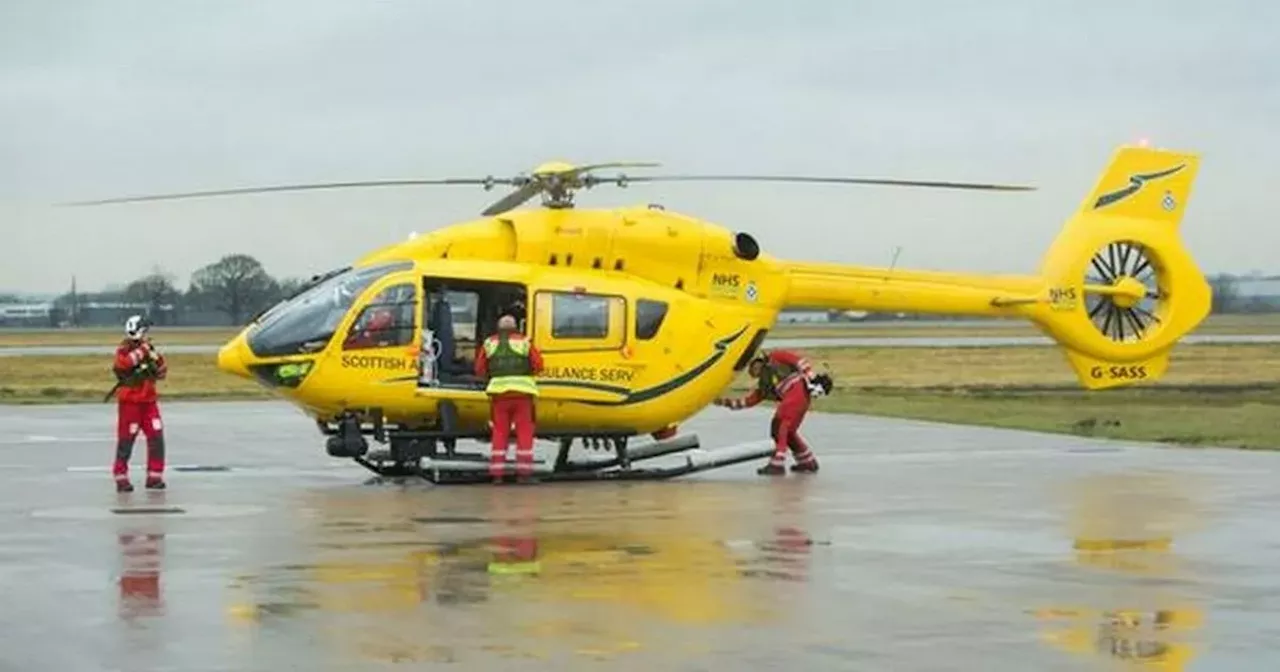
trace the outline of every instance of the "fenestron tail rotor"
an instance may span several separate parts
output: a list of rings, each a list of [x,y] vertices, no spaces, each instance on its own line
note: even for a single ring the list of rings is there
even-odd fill
[[[1115,342],[1121,343],[1140,340],[1161,322],[1159,306],[1164,297],[1161,295],[1159,270],[1145,248],[1139,243],[1121,240],[1110,243],[1097,251],[1090,260],[1089,270],[1085,279],[1084,294],[1089,318],[1102,335]]]
[[[540,194],[545,208],[572,208],[574,191],[611,183],[622,188],[633,182],[641,183],[710,181],[729,182],[764,182],[842,184],[999,191],[1028,191],[1036,188],[1028,186],[986,183],[822,176],[733,174],[628,176],[622,173],[608,177],[596,175],[593,171],[605,169],[637,167],[649,168],[660,166],[653,162],[611,162],[576,166],[563,162],[550,162],[540,166],[529,175],[501,178],[490,176],[478,178],[411,179],[298,184],[123,197],[68,203],[73,206],[98,205],[295,191],[449,185],[478,185],[488,190],[499,184],[511,186],[516,189],[484,209],[483,216],[493,216],[516,208]]]

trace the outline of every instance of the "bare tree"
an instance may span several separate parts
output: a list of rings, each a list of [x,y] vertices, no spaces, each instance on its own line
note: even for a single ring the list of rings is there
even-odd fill
[[[197,302],[227,314],[234,325],[244,324],[246,316],[253,314],[267,305],[274,299],[278,291],[277,283],[254,257],[243,254],[232,254],[202,268],[193,273],[189,295]]]
[[[150,274],[134,281],[127,285],[124,291],[125,299],[132,303],[144,303],[148,308],[148,314],[155,323],[159,324],[163,322],[164,306],[173,306],[179,295],[173,275],[155,266]]]
[[[300,278],[283,278],[278,281],[278,299],[283,299],[291,296],[297,293],[306,281]]]

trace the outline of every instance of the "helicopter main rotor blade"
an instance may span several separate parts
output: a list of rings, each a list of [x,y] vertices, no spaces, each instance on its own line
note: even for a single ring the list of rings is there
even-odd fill
[[[669,175],[665,176],[618,176],[618,181],[627,183],[642,182],[715,181],[789,182],[876,185],[937,188],[1006,191],[1032,191],[1037,188],[1032,186],[963,182],[910,180],[879,178],[856,178],[836,177],[768,175]]]
[[[575,168],[573,172],[580,174],[592,171],[609,168],[651,168],[660,167],[662,164],[655,162],[648,162],[636,161],[634,162],[611,162],[585,165]]]
[[[191,192],[127,197],[65,203],[68,206],[81,206],[150,201],[169,200],[277,192],[333,189],[348,188],[369,188],[432,185],[488,185],[513,183],[514,180],[507,178],[448,178],[431,180],[390,180],[286,185]]]
[[[493,216],[510,210],[523,204],[541,192],[545,186],[540,180],[531,180],[521,185],[517,190],[509,193],[483,210],[481,214],[485,216]]]

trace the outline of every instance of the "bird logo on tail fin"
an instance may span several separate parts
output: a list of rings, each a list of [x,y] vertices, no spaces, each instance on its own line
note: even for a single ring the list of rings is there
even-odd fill
[[[1130,176],[1128,185],[1120,189],[1100,195],[1094,205],[1094,209],[1113,204],[1135,194],[1143,188],[1148,182],[1170,176],[1182,170],[1187,165],[1184,163],[1167,169],[1151,173],[1139,174]]]

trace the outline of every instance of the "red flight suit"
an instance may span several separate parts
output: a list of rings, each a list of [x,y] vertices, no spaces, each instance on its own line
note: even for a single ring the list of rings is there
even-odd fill
[[[534,408],[534,397],[523,392],[506,391],[490,395],[491,403],[492,441],[490,463],[490,475],[495,481],[500,481],[504,473],[511,427],[515,425],[516,443],[517,476],[523,478],[531,476],[535,433]],[[511,343],[517,343],[527,348],[526,356],[528,376],[535,376],[543,370],[542,355],[533,342],[518,331],[505,334]],[[493,334],[477,350],[474,368],[475,375],[483,380],[490,378],[490,359],[486,346],[499,344],[502,334]],[[508,353],[503,357],[516,356]],[[502,374],[495,372],[495,378]]]
[[[167,377],[167,364],[163,356],[146,341],[125,339],[117,349],[113,368],[118,376],[127,376],[141,364],[147,363],[154,368],[154,377],[146,377],[139,381],[123,384],[116,393],[117,405],[117,444],[113,470],[118,489],[125,491],[133,490],[129,480],[129,462],[136,436],[141,429],[147,440],[147,468],[146,487],[151,488],[164,488],[163,475],[165,467],[165,442],[155,380]]]
[[[736,410],[752,407],[765,400],[779,401],[771,425],[771,436],[775,443],[775,451],[767,465],[757,472],[761,474],[784,474],[786,453],[789,447],[796,462],[793,471],[816,471],[818,467],[816,458],[798,431],[809,409],[811,400],[808,381],[813,375],[812,368],[806,358],[788,350],[773,350],[768,354],[759,373],[757,387],[744,398],[717,398],[714,404]]]

